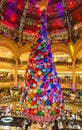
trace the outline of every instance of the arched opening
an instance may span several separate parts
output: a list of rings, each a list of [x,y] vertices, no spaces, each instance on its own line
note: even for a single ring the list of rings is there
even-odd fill
[[[64,88],[70,88],[71,87],[72,77],[72,72],[71,68],[72,64],[72,59],[69,54],[66,53],[61,51],[62,52],[57,52],[53,53],[53,57],[54,63],[56,67],[58,74],[58,75],[60,79],[61,87]]]

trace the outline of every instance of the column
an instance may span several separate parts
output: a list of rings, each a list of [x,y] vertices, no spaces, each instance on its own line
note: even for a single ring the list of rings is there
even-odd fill
[[[18,58],[15,58],[15,64],[14,77],[14,86],[18,86]]]
[[[76,86],[75,87],[76,83],[76,79],[75,66],[75,59],[73,57],[72,62],[72,73],[73,71],[72,76],[72,89],[74,90]]]

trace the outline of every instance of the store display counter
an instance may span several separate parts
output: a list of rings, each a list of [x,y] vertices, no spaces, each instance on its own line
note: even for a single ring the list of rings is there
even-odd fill
[[[62,130],[81,130],[82,128],[82,121],[78,120],[59,120],[58,123],[59,128]]]
[[[25,122],[25,118],[19,117],[7,116],[3,116],[1,117],[0,118],[0,130],[23,130],[24,122]]]

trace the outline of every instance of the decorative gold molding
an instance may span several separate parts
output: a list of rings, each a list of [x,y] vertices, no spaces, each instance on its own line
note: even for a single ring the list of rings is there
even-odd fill
[[[74,45],[75,50],[74,57],[76,58],[79,52],[82,51],[82,40],[80,39],[78,40],[77,41]]]
[[[57,52],[63,52],[68,54],[68,56],[69,54],[71,58],[71,54],[68,47],[68,46],[65,45],[61,43],[62,44],[59,43],[55,44],[55,43],[51,45],[52,51],[52,53]]]
[[[6,48],[10,49],[13,53],[15,56],[17,49],[17,44],[16,46],[15,42],[8,38],[4,37],[0,35],[0,46],[6,47]]]

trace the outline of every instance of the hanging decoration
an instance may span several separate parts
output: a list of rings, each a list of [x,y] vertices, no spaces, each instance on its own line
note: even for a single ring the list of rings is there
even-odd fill
[[[53,121],[60,115],[61,109],[63,109],[63,101],[62,90],[61,90],[59,81],[55,66],[53,61],[52,54],[51,50],[50,41],[48,37],[47,28],[47,13],[46,9],[40,10],[41,12],[41,18],[38,24],[37,28],[38,34],[38,38],[35,42],[31,47],[31,51],[27,67],[25,75],[25,84],[22,89],[21,103],[21,107],[23,112],[27,117],[33,121],[39,122],[42,126],[45,122],[49,123]]]

